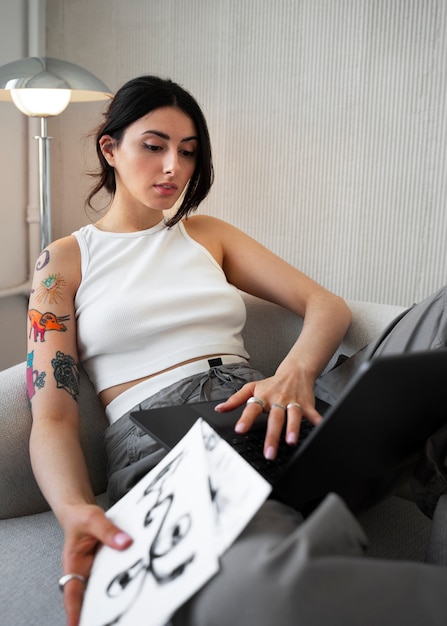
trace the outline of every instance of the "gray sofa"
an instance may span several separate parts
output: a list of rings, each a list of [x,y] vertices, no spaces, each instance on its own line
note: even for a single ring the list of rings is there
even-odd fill
[[[25,382],[25,362],[0,372],[0,591],[0,623],[4,626],[62,626],[65,622],[61,596],[57,583],[61,570],[60,560],[62,541],[61,530],[34,480],[30,464],[28,445],[31,417]],[[409,491],[403,488],[367,512],[360,515],[359,519],[369,539],[369,553],[371,557],[414,560],[424,560],[430,529],[431,521],[421,513],[412,500]],[[254,366],[269,376],[295,339],[301,327],[301,320],[289,312],[269,303],[246,295],[248,317],[245,332],[246,344]],[[82,373],[80,404],[82,418],[81,436],[93,485],[99,501],[105,508],[106,463],[101,444],[103,432],[108,422],[86,375]],[[371,340],[401,311],[400,307],[361,302],[349,302],[353,313],[353,322],[339,350],[345,354],[351,354]],[[335,362],[336,354],[328,367]]]

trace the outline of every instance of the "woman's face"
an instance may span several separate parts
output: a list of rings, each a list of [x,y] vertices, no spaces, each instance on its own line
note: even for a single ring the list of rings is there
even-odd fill
[[[191,118],[175,107],[164,107],[152,111],[127,127],[118,146],[112,138],[106,136],[101,138],[101,146],[105,157],[111,166],[115,168],[116,189],[114,201],[125,202],[127,207],[139,205],[153,210],[162,211],[170,209],[179,198],[195,169],[197,157],[198,139],[194,123]]]

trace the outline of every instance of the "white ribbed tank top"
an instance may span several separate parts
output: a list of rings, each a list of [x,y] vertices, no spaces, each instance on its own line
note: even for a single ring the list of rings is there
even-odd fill
[[[80,247],[82,278],[75,300],[79,356],[97,392],[118,384],[127,382],[151,375],[190,359],[213,354],[232,354],[248,358],[241,335],[246,318],[245,304],[238,290],[227,282],[224,272],[207,250],[189,236],[181,222],[169,230],[163,222],[145,231],[127,233],[104,232],[89,224],[74,233]]]

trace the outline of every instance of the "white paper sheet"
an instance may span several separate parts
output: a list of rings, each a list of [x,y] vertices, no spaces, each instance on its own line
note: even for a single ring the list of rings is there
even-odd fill
[[[104,626],[112,624],[123,626],[162,626],[176,610],[211,578],[219,569],[218,558],[234,541],[270,493],[270,485],[200,418],[175,448],[124,497],[108,511],[107,515],[134,539],[132,546],[121,553],[104,546],[98,551],[86,591],[80,626]]]
[[[271,485],[266,481],[224,440],[204,421],[200,419],[207,458],[210,487],[215,519],[215,526],[216,548],[219,555],[223,554],[232,544],[271,492]]]

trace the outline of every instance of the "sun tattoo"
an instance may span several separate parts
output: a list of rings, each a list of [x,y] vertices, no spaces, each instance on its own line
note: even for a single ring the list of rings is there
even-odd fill
[[[57,304],[62,296],[63,288],[66,284],[65,279],[59,274],[50,274],[46,279],[42,280],[36,291],[36,298],[38,302],[49,302],[49,304]]]

